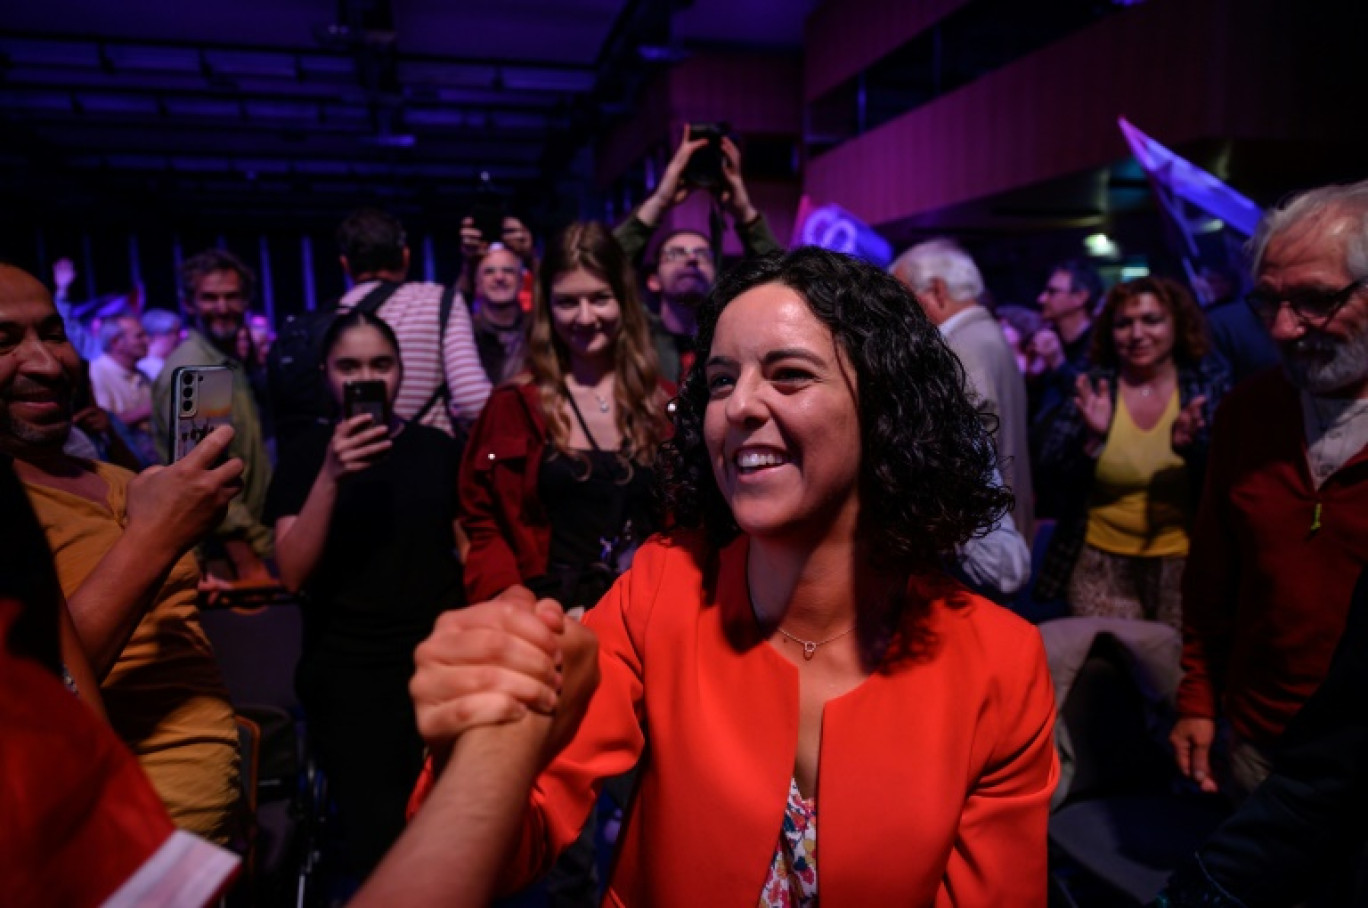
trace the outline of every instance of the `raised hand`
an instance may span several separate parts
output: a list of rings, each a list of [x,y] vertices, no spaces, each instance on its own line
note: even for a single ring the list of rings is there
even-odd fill
[[[1203,415],[1203,408],[1207,400],[1203,395],[1195,398],[1182,408],[1174,423],[1172,431],[1172,448],[1177,452],[1181,452],[1191,446],[1197,435],[1206,425]]]
[[[1105,438],[1109,430],[1113,414],[1113,404],[1108,380],[1100,379],[1095,389],[1088,375],[1078,375],[1075,384],[1076,393],[1074,401],[1088,429],[1094,436]]]
[[[53,265],[53,280],[59,297],[63,296],[76,279],[77,273],[74,264],[70,258],[60,258]]]
[[[681,141],[660,179],[652,195],[643,202],[637,213],[637,217],[648,226],[656,226],[665,211],[683,202],[691,192],[690,187],[681,185],[683,173],[690,159],[695,152],[707,145],[708,139],[691,139],[689,125],[685,125]]]
[[[466,260],[482,258],[488,252],[489,244],[483,237],[480,231],[475,225],[473,217],[467,216],[462,219],[460,231],[461,254]]]
[[[742,175],[740,150],[730,137],[724,135],[721,142],[723,173],[727,183],[720,196],[722,202],[727,205],[739,225],[750,223],[758,216],[758,211],[752,204]]]
[[[127,534],[138,537],[153,551],[185,552],[221,521],[230,500],[240,491],[244,463],[235,457],[218,464],[234,435],[232,427],[220,426],[208,435],[183,459],[167,467],[150,467],[133,479],[127,489]]]
[[[372,425],[372,417],[368,414],[359,414],[338,423],[328,448],[325,460],[325,472],[335,482],[339,482],[368,468],[382,455],[393,447],[393,442],[388,436],[388,427]]]

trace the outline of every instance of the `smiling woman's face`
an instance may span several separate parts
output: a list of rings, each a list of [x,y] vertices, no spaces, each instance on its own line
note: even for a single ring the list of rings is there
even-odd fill
[[[754,537],[825,538],[854,536],[859,508],[860,428],[854,375],[830,332],[794,290],[781,284],[763,284],[740,295],[721,312],[704,371],[710,395],[704,418],[705,441],[716,482],[740,529]]]

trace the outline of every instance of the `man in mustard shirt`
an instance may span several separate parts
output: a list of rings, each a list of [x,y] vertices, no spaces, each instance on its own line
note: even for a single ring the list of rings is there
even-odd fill
[[[80,362],[47,289],[32,276],[12,266],[0,265],[0,454],[10,457],[45,532],[80,643],[100,683],[110,723],[133,751],[178,825],[220,844],[231,838],[239,799],[237,740],[232,707],[195,607],[199,572],[190,548],[216,524],[239,487],[243,466],[237,458],[215,467],[233,431],[221,427],[180,463],[135,475],[115,466],[74,458],[62,451],[72,422],[72,399]]]

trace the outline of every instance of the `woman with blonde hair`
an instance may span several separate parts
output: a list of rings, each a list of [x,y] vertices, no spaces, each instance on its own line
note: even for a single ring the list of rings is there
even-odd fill
[[[471,540],[465,578],[468,595],[483,600],[522,584],[568,608],[592,606],[627,564],[636,546],[651,530],[650,507],[651,462],[667,431],[666,399],[634,275],[625,254],[604,225],[592,221],[571,224],[547,249],[536,288],[529,334],[527,371],[494,392],[472,434],[463,461],[459,486],[462,523]]]

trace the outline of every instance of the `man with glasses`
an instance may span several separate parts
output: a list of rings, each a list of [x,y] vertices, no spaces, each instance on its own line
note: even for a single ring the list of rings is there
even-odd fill
[[[1183,587],[1183,677],[1178,696],[1179,720],[1171,736],[1180,769],[1208,791],[1218,790],[1209,759],[1220,718],[1229,724],[1231,779],[1235,793],[1247,793],[1269,772],[1269,752],[1286,725],[1323,679],[1344,624],[1352,587],[1368,561],[1368,183],[1313,189],[1268,212],[1252,241],[1255,286],[1247,301],[1278,347],[1283,368],[1253,376],[1228,395],[1215,416],[1204,495],[1196,521]]]
[[[1103,293],[1103,283],[1096,270],[1082,260],[1070,260],[1061,263],[1054,268],[1037,300],[1042,316],[1051,325],[1050,329],[1038,332],[1032,339],[1030,352],[1045,363],[1047,374],[1065,372],[1070,386],[1076,373],[1088,369],[1092,316]]]
[[[1044,368],[1033,384],[1031,396],[1031,451],[1037,456],[1050,432],[1057,412],[1074,406],[1077,376],[1089,370],[1092,335],[1092,316],[1103,294],[1104,286],[1100,276],[1092,266],[1081,260],[1066,260],[1054,266],[1037,301],[1042,317],[1049,327],[1036,332],[1028,346],[1029,357],[1042,363]],[[1036,517],[1057,517],[1065,506],[1060,499],[1061,491],[1045,485],[1037,490]]]
[[[177,367],[227,365],[233,370],[231,421],[235,433],[228,454],[244,461],[243,493],[229,505],[227,515],[213,535],[208,553],[212,565],[226,558],[236,577],[231,579],[265,581],[271,578],[262,560],[271,557],[273,542],[271,531],[260,522],[272,471],[262,420],[245,366],[237,357],[237,339],[254,293],[256,275],[240,258],[225,249],[209,249],[186,260],[180,268],[180,291],[189,326],[184,339],[169,355],[153,386],[152,435],[164,462],[169,459],[170,408],[173,397],[173,377]]]
[[[680,381],[694,360],[695,311],[716,280],[716,253],[708,236],[694,229],[678,229],[665,236],[648,271],[646,284],[659,300],[659,316],[651,322],[652,338],[660,360],[662,376],[673,382]],[[613,233],[630,260],[637,263],[667,212],[689,197],[693,189],[683,177],[690,158],[710,143],[708,138],[691,139],[687,125],[682,139],[653,193]],[[733,225],[747,257],[783,249],[773,235],[762,213],[752,203],[742,174],[740,150],[729,136],[720,139],[724,185],[717,190],[717,204],[732,216]]]

